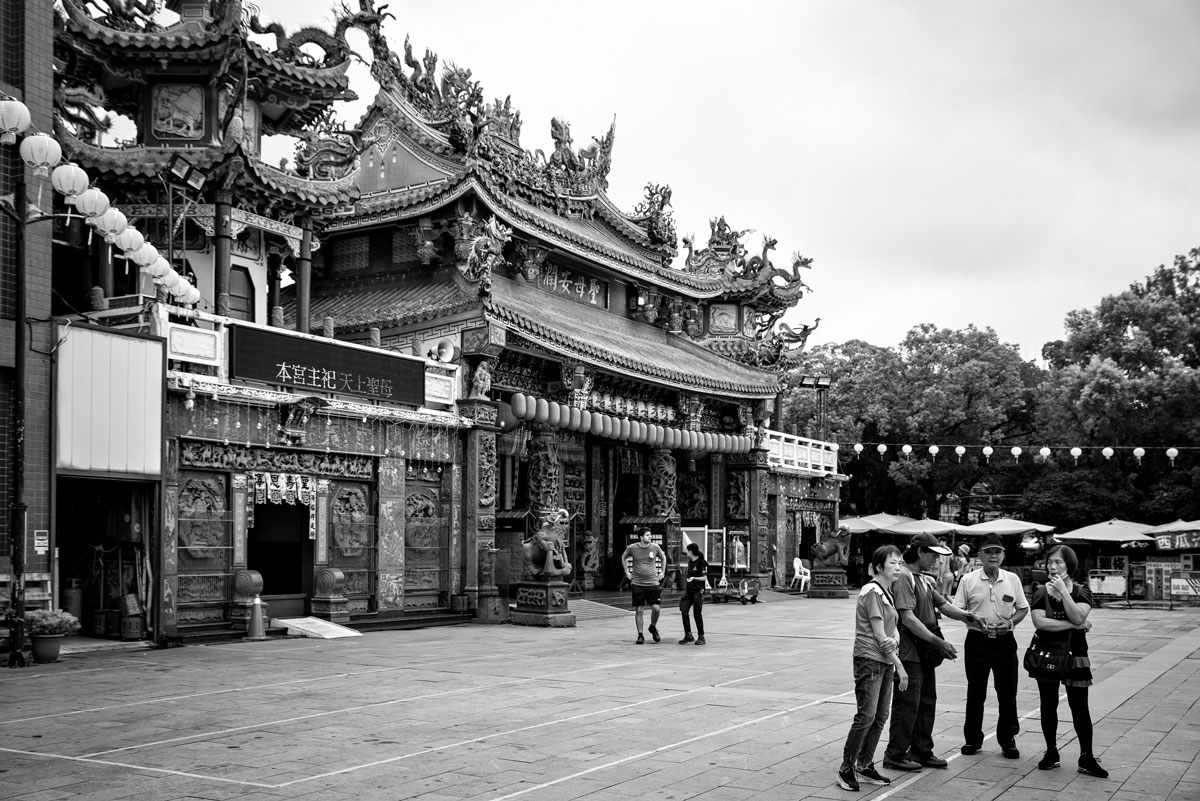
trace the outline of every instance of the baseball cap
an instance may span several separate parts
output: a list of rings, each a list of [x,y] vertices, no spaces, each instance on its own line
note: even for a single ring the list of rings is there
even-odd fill
[[[980,546],[980,550],[985,550],[989,548],[995,548],[1004,549],[1005,547],[998,534],[992,533],[988,533],[981,542]]]
[[[933,535],[926,533],[918,533],[911,538],[910,545],[914,547],[918,546],[926,548],[938,554],[947,555],[951,554],[951,550],[940,543]]]

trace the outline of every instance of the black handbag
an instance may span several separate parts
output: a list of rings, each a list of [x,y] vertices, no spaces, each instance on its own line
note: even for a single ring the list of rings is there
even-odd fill
[[[1024,655],[1023,665],[1028,674],[1034,679],[1064,680],[1072,664],[1073,656],[1070,647],[1070,631],[1064,639],[1044,639],[1036,631]],[[1049,614],[1049,592],[1044,597],[1047,614]]]

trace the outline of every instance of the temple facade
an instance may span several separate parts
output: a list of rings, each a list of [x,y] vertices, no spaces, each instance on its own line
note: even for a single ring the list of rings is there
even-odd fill
[[[567,594],[621,586],[620,556],[636,529],[647,525],[666,551],[673,583],[688,541],[700,543],[718,574],[788,581],[792,559],[837,530],[837,446],[771,430],[783,373],[808,336],[780,321],[804,296],[807,258],[776,266],[773,237],[758,242],[715,213],[705,243],[676,237],[669,186],[649,183],[637,208],[622,211],[607,195],[616,124],[579,147],[568,124],[551,119],[552,153],[522,148],[522,116],[509,98],[489,100],[470,71],[389,44],[384,10],[368,0],[341,10],[332,30],[305,27],[291,33],[239,0],[168,0],[169,23],[133,4],[62,2],[51,32],[54,58],[52,126],[64,154],[124,217],[96,213],[80,192],[55,201],[50,264],[54,316],[43,335],[56,354],[47,410],[56,434],[46,443],[45,602],[76,609],[93,631],[172,638],[244,630],[256,594],[274,617],[314,616],[360,626],[398,625],[436,614],[498,622],[524,606],[542,607],[542,624],[567,610]],[[353,129],[337,123],[333,104],[355,98],[347,77],[350,29],[364,32],[379,93]],[[263,135],[296,136],[295,163],[275,167],[262,160]],[[135,123],[133,139],[114,143],[106,133],[109,112]]]

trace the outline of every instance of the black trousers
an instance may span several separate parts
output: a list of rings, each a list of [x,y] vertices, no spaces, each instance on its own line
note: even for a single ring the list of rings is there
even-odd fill
[[[684,634],[691,634],[691,624],[689,618],[689,609],[695,617],[696,630],[697,636],[704,636],[704,627],[702,614],[703,600],[703,592],[686,593],[680,601],[679,607],[682,615]]]
[[[982,727],[985,702],[987,698],[989,673],[996,692],[998,707],[996,738],[1001,747],[1012,746],[1020,729],[1017,711],[1018,658],[1015,636],[1010,632],[993,638],[980,631],[968,630],[965,642],[965,670],[968,688],[963,732],[965,744],[982,745],[984,733]]]

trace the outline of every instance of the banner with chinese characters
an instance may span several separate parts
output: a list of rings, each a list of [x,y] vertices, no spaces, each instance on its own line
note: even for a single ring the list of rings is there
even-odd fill
[[[380,351],[375,351],[307,339],[245,326],[234,325],[230,329],[231,376],[296,389],[361,397],[420,407],[425,403],[425,370],[423,360]]]
[[[606,310],[609,305],[608,282],[589,277],[556,264],[548,263],[536,283],[539,288],[574,301]]]

